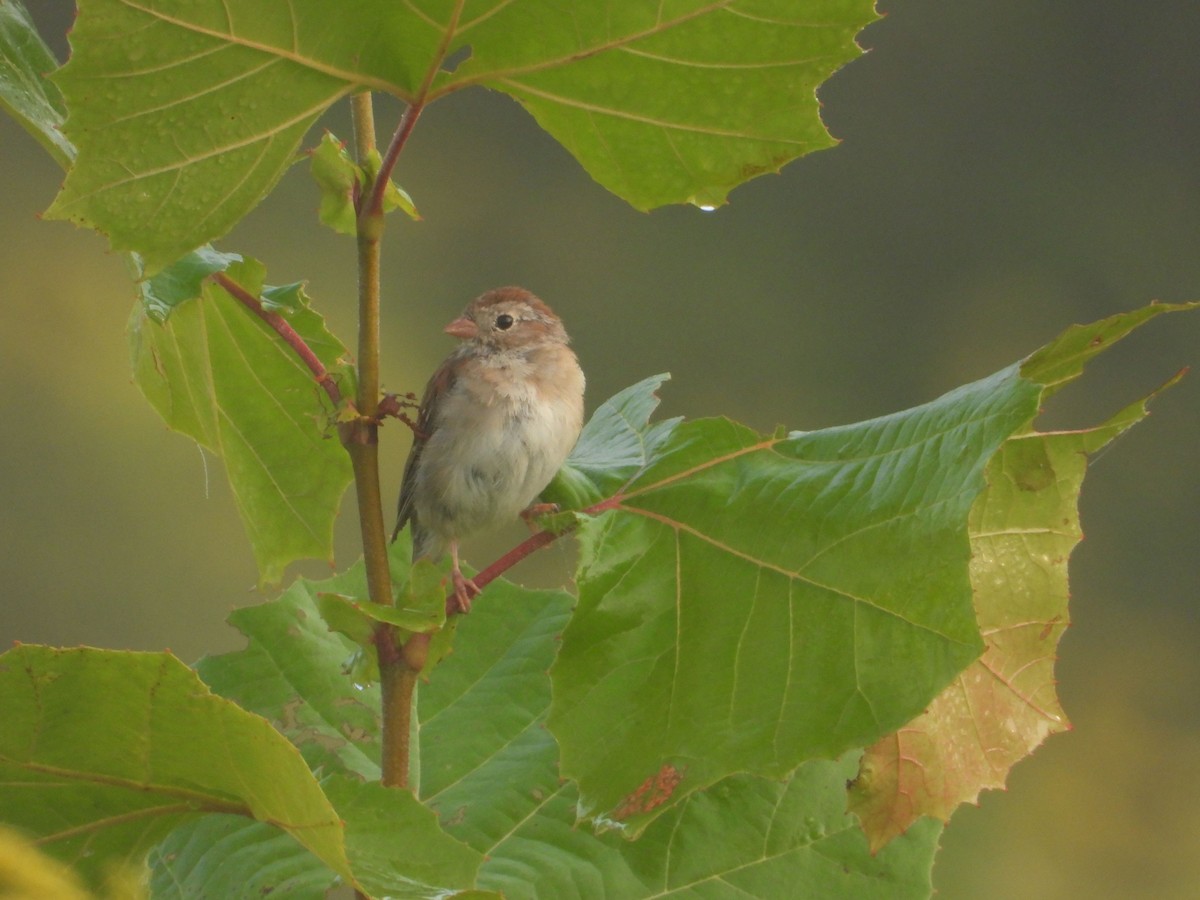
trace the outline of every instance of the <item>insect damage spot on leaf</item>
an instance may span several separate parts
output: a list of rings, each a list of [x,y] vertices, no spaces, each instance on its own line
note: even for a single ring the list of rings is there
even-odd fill
[[[613,817],[618,821],[651,811],[669,800],[683,779],[684,773],[669,763],[663,765],[656,774],[648,778],[624,799],[614,812]]]
[[[443,61],[441,66],[442,70],[448,73],[452,73],[461,65],[471,58],[473,51],[471,45],[465,45],[448,55]]]

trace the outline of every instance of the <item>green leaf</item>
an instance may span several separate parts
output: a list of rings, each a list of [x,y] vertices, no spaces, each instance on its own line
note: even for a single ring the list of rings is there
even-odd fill
[[[332,557],[332,528],[341,496],[352,477],[350,462],[331,425],[329,404],[310,372],[278,335],[217,285],[205,279],[214,266],[226,266],[225,273],[254,296],[262,292],[262,266],[254,261],[232,262],[230,256],[203,249],[148,282],[147,303],[136,306],[129,329],[135,379],[150,402],[171,428],[186,434],[222,458],[264,582],[277,582],[287,564],[302,557]],[[303,300],[287,321],[347,389],[353,382],[341,360],[346,349],[326,330],[322,319]],[[155,317],[174,307],[170,319],[160,323]],[[198,286],[200,297],[182,303]]]
[[[182,303],[198,299],[201,295],[207,279],[215,273],[228,271],[232,266],[245,261],[240,254],[220,252],[209,246],[204,246],[183,256],[168,268],[138,282],[138,288],[144,308],[152,320],[160,324],[165,323],[173,310]]]
[[[681,896],[700,895],[725,881],[760,885],[760,896],[779,896],[808,879],[851,886],[845,896],[925,896],[938,828],[920,828],[874,859],[842,808],[841,791],[847,773],[845,763],[812,763],[786,786],[744,777],[724,782],[653,824],[636,844],[613,834],[598,836],[576,822],[576,793],[558,777],[555,741],[542,725],[550,700],[549,667],[573,600],[561,591],[528,591],[498,579],[460,620],[456,649],[429,683],[419,685],[420,796],[450,834],[487,856],[479,877],[480,887],[504,891],[507,897],[619,896],[631,898],[661,896],[663,885],[673,885]],[[204,660],[199,668],[211,685],[268,716],[301,746],[310,762],[331,771],[355,771],[368,780],[378,777],[378,722],[367,713],[379,703],[377,687],[358,689],[346,678],[331,674],[349,642],[320,628],[314,597],[331,589],[353,595],[362,588],[360,571],[323,582],[297,584],[275,602],[235,612],[233,620],[249,639],[246,650]],[[188,887],[205,883],[189,871],[200,864],[214,877],[242,871],[254,889],[271,886],[306,899],[329,882],[306,882],[293,852],[270,840],[270,833],[250,825],[221,827],[206,821],[172,835],[155,864],[157,886],[161,864]],[[348,827],[348,850],[356,872],[353,819],[330,792]],[[675,826],[682,814],[697,825],[684,842]],[[273,860],[280,879],[255,873]]]
[[[72,112],[65,128],[80,149],[79,158],[48,215],[94,226],[108,233],[114,249],[139,251],[153,273],[187,251],[225,233],[269,191],[293,159],[300,140],[321,112],[353,87],[335,63],[324,71],[317,58],[304,56],[303,46],[339,46],[337,39],[323,45],[314,30],[331,25],[326,16],[317,17],[314,1],[268,11],[259,4],[191,4],[164,2],[133,5],[107,0],[82,0],[72,38],[73,56],[57,77]],[[345,9],[351,22],[359,11]]]
[[[835,70],[860,53],[853,36],[877,17],[869,0],[816,0],[800,8],[790,0],[681,0],[667,8],[605,0],[575,0],[561,4],[503,3],[481,9],[443,0],[416,5],[374,0],[343,0],[333,18],[323,0],[295,0],[265,8],[256,0],[217,2],[81,0],[71,59],[56,77],[72,111],[65,127],[80,154],[48,215],[90,225],[108,234],[114,249],[140,252],[150,273],[225,233],[265,196],[294,158],[304,133],[330,104],[358,89],[383,90],[421,107],[473,84],[494,88],[516,97],[605,187],[642,209],[678,201],[717,206],[732,187],[833,142],[820,121],[815,88]],[[456,67],[446,63],[468,52],[471,58]],[[388,201],[406,205],[398,193]]]
[[[478,83],[512,94],[604,187],[643,210],[670,203],[721,205],[732,188],[760,174],[775,172],[792,159],[835,143],[820,121],[816,88],[841,66],[862,53],[853,37],[877,17],[871,0],[714,0],[685,0],[667,5],[591,1],[562,4],[509,3],[462,14],[452,51],[469,44],[472,57],[451,72],[440,72],[434,94]]]
[[[926,826],[872,859],[862,834],[844,811],[843,788],[854,761],[809,763],[785,784],[746,777],[725,780],[661,817],[634,843],[614,834],[598,835],[576,821],[578,795],[572,785],[560,782],[554,741],[542,724],[551,696],[545,669],[553,658],[557,635],[569,616],[571,599],[560,592],[529,592],[498,582],[489,586],[460,624],[456,650],[419,694],[423,800],[438,812],[445,828],[487,856],[479,884],[515,898],[721,896],[736,890],[755,897],[788,897],[801,885],[813,885],[812,896],[926,897],[939,828]]]
[[[321,191],[321,199],[319,209],[319,220],[337,233],[354,236],[357,232],[357,219],[354,203],[355,190],[362,187],[362,173],[346,151],[343,143],[327,131],[317,147],[309,152],[311,174]]]
[[[357,165],[346,151],[343,143],[327,131],[317,147],[309,153],[311,174],[321,190],[320,221],[336,232],[352,236],[357,233],[357,216],[354,198],[363,192],[368,181],[373,181],[381,165],[381,157],[376,149],[369,152],[367,171]],[[412,219],[419,221],[420,217],[410,196],[390,180],[384,190],[383,207],[385,212],[400,208]]]
[[[95,227],[107,233],[115,250],[138,250],[153,273],[192,249],[224,234],[265,196],[295,158],[301,139],[322,112],[339,99],[363,87],[410,97],[427,67],[437,68],[439,36],[420,9],[379,0],[342,0],[334,18],[324,0],[299,0],[266,6],[257,0],[191,3],[169,0],[134,5],[114,0],[81,0],[72,39],[72,58],[56,77],[72,112],[65,129],[80,148],[79,158],[48,215]]]
[[[561,591],[529,591],[499,579],[490,584],[466,616],[460,616],[455,652],[442,663],[433,679],[419,687],[418,704],[421,762],[420,797],[440,815],[444,828],[474,848],[489,855],[509,829],[535,811],[538,801],[559,789],[555,742],[542,723],[549,700],[549,682],[545,674],[555,652],[555,640],[568,618],[573,598]]]
[[[137,866],[148,850],[175,826],[204,812],[224,812],[275,824],[345,878],[350,878],[341,822],[297,751],[265,721],[212,694],[187,667],[168,654],[19,646],[0,657],[0,770],[0,805],[6,820],[38,838],[42,849],[75,866],[95,886],[112,866]]]
[[[894,900],[926,898],[931,894],[931,870],[941,826],[926,821],[878,855],[872,855],[853,819],[844,812],[843,791],[846,776],[853,772],[853,764],[812,761],[782,783],[746,776],[726,779],[669,811],[632,842],[611,833],[597,837],[574,823],[573,791],[567,786],[542,801],[533,816],[521,821],[490,854],[480,882],[514,900],[603,897],[638,898],[807,897]]]
[[[151,895],[156,900],[192,900],[203,897],[285,897],[291,900],[326,900],[328,892],[338,881],[334,873],[278,829],[266,824],[226,815],[206,815],[175,828],[166,839],[148,853]]]
[[[65,102],[57,86],[46,77],[58,68],[57,60],[41,39],[22,4],[16,0],[0,0],[0,107],[30,133],[65,170],[75,158],[75,149],[59,130],[66,116]]]
[[[659,403],[658,390],[671,376],[660,374],[646,379],[621,391],[600,405],[584,427],[574,449],[553,482],[542,494],[546,501],[560,504],[565,509],[580,509],[611,495],[651,462],[656,452],[682,419],[676,418],[652,424],[649,420]]]
[[[343,574],[321,581],[300,579],[274,601],[232,612],[229,620],[247,639],[246,649],[203,659],[197,671],[212,690],[265,717],[299,748],[309,766],[331,776],[321,783],[345,824],[347,853],[356,878],[374,895],[404,897],[443,896],[447,888],[465,889],[472,886],[480,855],[442,833],[433,816],[408,794],[361,782],[377,782],[380,776],[379,686],[356,683],[342,672],[342,664],[355,646],[327,628],[318,611],[317,596],[330,593],[354,597],[367,593],[362,561]],[[156,896],[237,896],[239,884],[254,885],[245,892],[270,889],[291,896],[320,898],[334,883],[335,873],[310,855],[279,841],[273,830],[221,816],[210,816],[175,831],[152,856]],[[399,540],[392,549],[393,576],[404,578],[411,548]]]
[[[1136,310],[1117,314],[1096,322],[1071,326],[1052,342],[1032,354],[1022,364],[1021,375],[1044,386],[1044,397],[1048,397],[1081,375],[1087,362],[1148,321],[1164,313],[1192,310],[1200,307],[1200,300],[1188,303],[1171,304],[1156,302]]]
[[[294,313],[307,311],[309,306],[309,299],[304,290],[305,282],[301,281],[279,286],[264,285],[261,290],[260,300],[264,309],[289,315]]]
[[[375,603],[361,597],[328,592],[318,594],[317,600],[321,615],[331,629],[344,635],[364,648],[374,648],[374,634],[379,623],[394,625],[408,633],[428,633],[441,630],[446,626],[445,588],[446,576],[440,567],[425,559],[393,569],[394,605],[387,606]],[[395,580],[398,573],[402,573],[402,581]]]
[[[419,221],[421,217],[410,195],[389,179],[383,194],[382,201],[384,213],[398,209],[402,211],[412,220]],[[379,172],[382,165],[382,158],[378,150],[373,149],[367,154],[366,165],[366,175],[373,181]]]
[[[559,591],[526,591],[498,579],[459,624],[465,639],[428,684],[419,685],[421,797],[451,833],[481,853],[495,846],[513,826],[535,812],[538,802],[559,790],[554,740],[541,724],[549,701],[548,669],[555,649],[555,636],[565,624],[573,598]],[[303,752],[310,765],[371,780],[379,779],[379,686],[357,687],[337,670],[352,644],[327,630],[317,614],[316,595],[333,589],[353,594],[364,587],[360,565],[352,572],[325,582],[300,581],[273,602],[235,611],[230,620],[248,639],[247,649],[202,660],[198,670],[214,690],[271,719]],[[171,857],[170,878],[182,877],[179,866],[198,866],[188,858],[215,854],[221,865],[205,864],[206,873],[237,864],[249,874],[268,859],[278,859],[278,885],[305,897],[293,880],[298,863],[269,832],[249,825],[196,823],[190,836],[181,831],[163,846],[164,865]],[[266,875],[251,883],[271,884]],[[260,852],[255,845],[270,841]]]
[[[1041,390],[1012,367],[915,409],[867,423],[769,438],[722,419],[679,424],[651,464],[614,498],[612,508],[581,529],[580,600],[552,672],[556,692],[549,723],[562,748],[562,772],[581,783],[583,812],[638,830],[666,806],[639,801],[638,787],[666,770],[680,773],[670,792],[673,800],[739,771],[781,778],[806,759],[835,756],[876,739],[911,719],[982,650],[971,602],[967,514],[983,483],[982,470],[1000,442],[1034,415]]]
[[[465,890],[473,888],[483,856],[441,830],[436,816],[408,791],[389,788],[377,783],[364,783],[341,776],[333,776],[322,784],[346,824],[347,851],[356,877],[371,896],[405,898],[440,898],[446,896],[446,888]]]
[[[353,571],[325,583],[300,579],[274,601],[233,611],[228,621],[248,639],[245,650],[204,658],[197,666],[198,673],[213,691],[268,719],[300,749],[311,769],[353,775],[369,781],[380,778],[379,716],[380,700],[378,685],[354,684],[342,671],[342,664],[356,648],[350,641],[330,631],[318,612],[316,598],[318,591],[336,589],[348,592],[365,589],[360,564]]]
[[[984,655],[966,670],[916,719],[867,749],[849,792],[850,809],[858,816],[874,850],[880,848],[925,815],[946,821],[961,802],[976,802],[981,790],[1003,788],[1010,768],[1033,751],[1050,735],[1070,727],[1056,693],[1054,668],[1058,643],[1068,624],[1068,558],[1082,536],[1077,505],[1088,458],[1147,415],[1149,400],[1178,381],[1182,372],[1149,397],[1126,407],[1102,425],[1077,431],[1019,434],[1006,441],[987,468],[987,487],[973,506],[970,524],[972,547],[971,574],[978,620],[987,645]],[[1197,304],[1155,305],[1084,326],[1074,326],[1026,360],[1022,372],[1037,378],[1048,395],[1080,375],[1087,360],[1159,313],[1192,308]]]
[[[444,593],[439,589],[432,597],[437,602],[424,608],[405,606],[387,606],[342,595],[326,593],[319,595],[318,601],[321,614],[330,628],[343,634],[361,646],[373,646],[372,638],[377,624],[382,623],[393,625],[409,633],[429,633],[441,629],[445,623]],[[441,584],[440,572],[435,571]]]
[[[365,598],[368,589],[361,559],[345,572],[326,580],[297,579],[283,594],[271,602],[234,611],[228,621],[248,639],[244,650],[205,658],[196,666],[201,677],[216,692],[271,720],[301,751],[312,769],[375,781],[380,778],[379,713],[381,695],[373,679],[344,675],[348,660],[358,657],[358,645],[330,628],[321,611],[321,597]],[[404,535],[389,547],[389,560],[395,593],[403,596],[411,581],[434,578],[440,584],[442,576],[427,562],[417,564],[418,578],[410,579],[411,546]],[[373,627],[368,617],[356,614],[354,622],[365,630]],[[439,601],[444,617],[444,591],[439,588]],[[375,653],[362,655],[373,663]]]
[[[339,776],[326,778],[321,784],[346,826],[346,848],[356,880],[370,896],[401,898],[439,898],[448,896],[448,889],[468,889],[473,887],[482,856],[441,831],[435,816],[408,792]],[[275,829],[233,816],[206,816],[177,829],[149,855],[155,898],[282,896],[320,900],[340,882],[337,874]]]

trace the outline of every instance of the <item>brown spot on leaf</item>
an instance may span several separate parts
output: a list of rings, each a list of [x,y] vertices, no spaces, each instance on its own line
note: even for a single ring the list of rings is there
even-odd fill
[[[1039,636],[1039,640],[1044,640],[1050,635],[1057,623],[1061,621],[1061,615],[1056,615],[1047,622],[1044,627]]]
[[[669,800],[683,779],[683,772],[669,763],[663,765],[656,774],[648,778],[624,799],[614,812],[613,817],[618,820],[622,820],[651,811]]]
[[[297,713],[304,705],[304,701],[297,697],[293,697],[282,705],[280,722],[284,731],[288,731],[297,728],[299,723]]]

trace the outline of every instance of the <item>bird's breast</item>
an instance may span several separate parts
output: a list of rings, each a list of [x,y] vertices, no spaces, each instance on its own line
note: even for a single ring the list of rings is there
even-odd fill
[[[565,375],[556,367],[534,366],[527,360],[518,359],[485,365],[473,360],[478,377],[459,378],[440,405],[438,419],[423,454],[423,474],[414,499],[420,519],[442,535],[460,537],[513,519],[537,498],[569,454],[579,433],[582,417],[583,378],[576,363]]]

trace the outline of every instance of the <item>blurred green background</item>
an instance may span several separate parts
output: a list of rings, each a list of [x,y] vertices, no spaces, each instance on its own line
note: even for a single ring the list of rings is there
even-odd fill
[[[744,186],[715,214],[682,207],[640,215],[601,189],[509,99],[480,91],[458,94],[425,113],[397,173],[426,218],[417,225],[394,217],[386,238],[385,383],[392,391],[417,390],[452,342],[439,331],[470,297],[491,286],[518,282],[540,293],[564,316],[588,374],[590,406],[643,376],[670,370],[663,414],[728,415],[758,427],[818,428],[904,409],[1004,366],[1042,345],[1065,327],[1158,300],[1200,299],[1200,6],[1192,0],[886,1],[886,17],[861,37],[869,52],[821,89],[827,125],[844,143]],[[0,119],[0,438],[1,640],[173,650],[186,660],[240,644],[223,620],[230,608],[259,601],[255,569],[219,463],[164,428],[130,381],[123,330],[134,297],[121,260],[96,235],[39,219],[62,177],[32,138]],[[1061,645],[1060,690],[1075,727],[1015,769],[1008,790],[960,811],[947,831],[934,878],[942,898],[1200,898],[1200,636],[1197,511],[1200,500],[1200,372],[1156,401],[1152,417],[1094,461],[1082,502],[1086,539],[1073,558],[1073,625]],[[354,343],[353,243],[315,225],[316,190],[298,165],[271,198],[219,246],[263,258],[275,283],[304,279],[337,334]],[[1084,382],[1056,398],[1043,425],[1091,425],[1200,358],[1200,312],[1157,321],[1092,366]],[[35,0],[28,6],[61,59],[72,3]],[[408,444],[402,427],[385,429],[385,489],[395,491]],[[352,497],[340,520],[337,565],[356,558]],[[568,569],[569,549],[554,550],[544,572],[518,568],[517,579],[554,580]],[[521,531],[467,549],[478,563]],[[344,108],[324,123],[342,137],[350,135]],[[378,103],[381,129],[395,121],[396,105]]]

